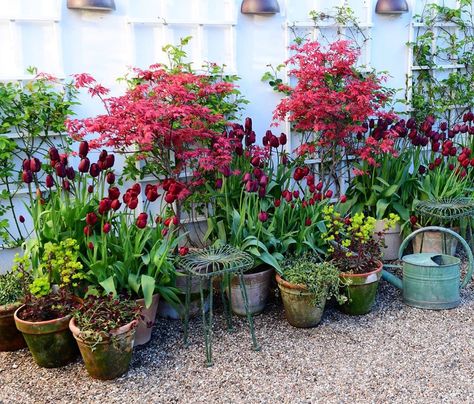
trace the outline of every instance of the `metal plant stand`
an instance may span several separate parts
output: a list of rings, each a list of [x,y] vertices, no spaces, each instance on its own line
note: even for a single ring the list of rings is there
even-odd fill
[[[472,235],[472,229],[471,220],[474,215],[474,199],[467,197],[458,197],[456,198],[444,198],[437,200],[432,200],[420,201],[415,207],[416,213],[428,219],[433,219],[439,222],[443,226],[447,226],[455,220],[458,220],[466,230],[465,238],[468,239],[472,251],[474,241]],[[443,233],[443,253],[448,253],[448,245],[445,237]],[[462,219],[466,219],[464,223]]]
[[[213,314],[213,279],[218,278],[221,283],[221,297],[225,312],[228,330],[232,330],[232,311],[230,306],[231,296],[231,292],[230,281],[232,276],[238,276],[240,281],[240,289],[244,303],[252,340],[254,350],[259,350],[255,334],[252,314],[249,312],[248,303],[248,298],[243,276],[245,271],[251,269],[254,263],[252,257],[246,253],[227,245],[220,247],[210,247],[187,255],[180,260],[180,265],[187,273],[187,282],[185,306],[184,331],[184,342],[187,346],[188,340],[189,312],[191,296],[191,285],[193,276],[199,278],[201,306],[204,332],[207,366],[212,366],[212,336]],[[209,288],[209,313],[206,315],[204,291]],[[226,287],[229,302],[226,301],[225,294]]]

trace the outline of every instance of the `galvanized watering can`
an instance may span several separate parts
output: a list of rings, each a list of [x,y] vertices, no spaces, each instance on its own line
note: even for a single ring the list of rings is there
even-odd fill
[[[403,263],[403,280],[388,272],[384,269],[381,277],[403,291],[403,300],[407,305],[427,309],[449,309],[458,306],[460,301],[460,288],[466,286],[472,277],[474,261],[472,252],[466,241],[458,234],[451,230],[434,226],[418,229],[409,235],[402,243],[399,250],[399,257]],[[469,262],[466,275],[462,281],[460,268],[461,260],[456,257],[444,254],[432,253],[418,253],[402,256],[408,243],[418,234],[426,231],[436,231],[446,233],[456,238],[462,245],[467,254]],[[385,267],[399,267],[393,265]]]

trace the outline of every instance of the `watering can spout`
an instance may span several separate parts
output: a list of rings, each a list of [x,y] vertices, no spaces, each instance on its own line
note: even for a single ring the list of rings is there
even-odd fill
[[[382,278],[390,283],[399,289],[403,289],[403,283],[401,279],[389,272],[384,269],[383,268],[382,274]]]

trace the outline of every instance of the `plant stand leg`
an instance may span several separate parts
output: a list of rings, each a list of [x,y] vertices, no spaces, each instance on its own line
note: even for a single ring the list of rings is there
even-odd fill
[[[207,317],[205,308],[204,289],[201,280],[200,288],[201,306],[202,312],[205,342],[206,358],[206,365],[209,367],[213,365],[212,360],[212,332],[213,310],[213,293],[212,277],[206,279],[209,289],[209,314]]]
[[[188,346],[188,334],[190,309],[191,287],[192,282],[192,278],[190,274],[187,275],[186,286],[185,304],[184,311],[184,342],[185,346]]]
[[[232,302],[231,288],[230,281],[231,279],[229,274],[225,274],[221,283],[221,297],[224,308],[224,312],[226,316],[227,327],[228,331],[233,331],[232,320],[232,310],[231,306]],[[226,286],[227,288],[228,297],[226,300],[225,291]]]
[[[259,351],[261,347],[259,347],[256,339],[253,321],[253,317],[249,310],[248,303],[248,298],[246,289],[244,281],[244,276],[242,271],[239,271],[239,275],[238,273],[240,284],[240,288],[243,300],[249,326],[252,339],[253,346],[253,350],[255,351]]]

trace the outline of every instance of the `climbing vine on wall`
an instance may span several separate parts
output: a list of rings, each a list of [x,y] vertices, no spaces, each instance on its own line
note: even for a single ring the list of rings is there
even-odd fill
[[[436,4],[427,4],[419,15],[415,15],[414,41],[408,43],[413,52],[413,74],[407,77],[407,85],[406,100],[412,110],[412,114],[418,121],[422,121],[426,116],[431,115],[447,120],[451,124],[460,120],[464,113],[472,107],[474,103],[474,28],[472,0],[460,0],[456,9]]]

